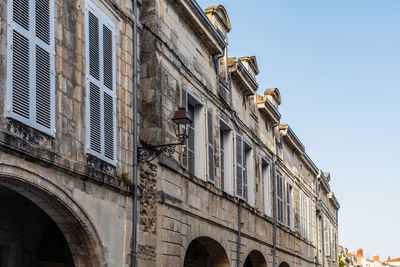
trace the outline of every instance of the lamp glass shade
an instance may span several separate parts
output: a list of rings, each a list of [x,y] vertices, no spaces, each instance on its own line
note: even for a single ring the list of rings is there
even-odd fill
[[[185,108],[181,107],[175,113],[172,119],[175,125],[174,126],[176,134],[179,139],[183,140],[188,137],[189,132],[192,121],[189,114],[186,110]]]

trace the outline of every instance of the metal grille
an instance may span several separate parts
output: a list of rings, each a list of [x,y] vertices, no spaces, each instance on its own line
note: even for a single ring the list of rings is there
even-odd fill
[[[91,149],[99,153],[101,153],[101,117],[100,112],[101,108],[100,104],[100,91],[99,87],[98,87],[92,83],[90,83],[90,145]]]
[[[36,17],[36,36],[41,39],[41,40],[47,44],[50,44],[50,4],[49,0],[36,0],[36,11],[35,9]]]
[[[99,21],[97,17],[90,12],[89,13],[89,71],[90,75],[99,80],[99,73],[100,75],[99,68],[100,63],[99,48]]]
[[[13,33],[12,66],[13,70],[12,75],[12,110],[17,114],[24,117],[29,119],[30,111],[30,90],[29,55],[29,40],[14,30]]]
[[[104,85],[111,90],[113,90],[113,52],[112,37],[112,33],[110,29],[103,25],[103,67]]]
[[[114,110],[113,105],[114,107],[113,99],[111,96],[106,93],[104,93],[104,140],[105,156],[110,159],[114,161]]]
[[[39,46],[36,46],[36,119],[38,123],[48,128],[52,127],[51,126],[51,97],[50,74],[50,54]]]
[[[29,30],[29,0],[14,0],[13,3],[13,21],[14,21],[27,30]]]

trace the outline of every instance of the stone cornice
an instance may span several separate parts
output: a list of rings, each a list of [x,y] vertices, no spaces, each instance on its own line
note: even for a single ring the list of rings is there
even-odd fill
[[[336,209],[340,209],[340,205],[333,192],[329,192],[328,195],[328,197],[332,203],[333,203],[336,208]]]
[[[284,141],[292,147],[297,153],[297,154],[301,155],[305,152],[305,148],[304,146],[299,139],[295,134],[293,130],[291,129],[289,125],[285,124],[281,124],[280,123],[279,128],[280,133],[282,133]]]
[[[320,170],[318,177],[320,180],[320,184],[321,184],[323,189],[328,193],[330,192],[330,187],[328,182],[326,178],[325,177],[324,173],[321,171]]]
[[[257,107],[260,112],[260,113],[264,113],[272,120],[274,124],[277,124],[279,121],[281,117],[281,115],[277,109],[275,107],[266,97],[260,96],[258,94],[257,99]]]
[[[230,73],[231,73],[233,78],[237,79],[240,83],[242,88],[250,95],[254,95],[256,92],[258,88],[258,84],[240,60],[236,58],[229,58],[228,61],[228,69]]]
[[[187,25],[191,25],[194,29],[194,30],[198,32],[201,37],[216,54],[222,54],[227,44],[221,34],[217,30],[208,18],[205,13],[198,4],[195,0],[178,0],[174,2],[186,13],[185,16],[192,22]]]
[[[312,170],[315,175],[317,175],[319,171],[319,169],[317,167],[308,155],[308,154],[304,152],[302,156],[301,157],[301,158],[303,162],[308,168],[308,169]]]

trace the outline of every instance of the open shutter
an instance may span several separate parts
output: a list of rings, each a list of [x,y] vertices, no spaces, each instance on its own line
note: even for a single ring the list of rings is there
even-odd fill
[[[244,198],[243,189],[243,141],[242,137],[238,134],[236,134],[236,142],[235,146],[236,156],[236,195],[239,197]]]
[[[104,99],[104,111],[103,109],[104,117],[104,151],[105,157],[112,161],[116,160],[115,159],[116,149],[116,112],[115,81],[115,67],[114,62],[115,48],[113,34],[113,26],[104,24],[102,25],[103,41],[103,77]]]
[[[115,60],[115,48],[114,25],[103,12],[92,3],[88,2],[87,13],[87,45],[86,49],[88,57],[87,60],[87,101],[88,111],[87,115],[88,123],[88,153],[92,154],[109,163],[115,165],[116,161],[116,99],[115,76],[116,71]]]
[[[8,106],[9,116],[50,135],[54,136],[55,116],[54,112],[55,92],[54,69],[54,5],[53,0],[10,0],[8,9],[11,19],[8,25],[8,59],[10,63],[8,69],[8,77],[10,77],[8,84]]]
[[[210,182],[215,183],[215,177],[214,158],[214,146],[213,127],[213,122],[212,111],[208,109],[207,112],[207,122],[208,142],[208,177]]]
[[[188,166],[188,145],[189,139],[188,137],[185,141],[185,145],[183,147],[182,158],[182,162],[183,166],[187,168]],[[188,113],[188,104],[187,99],[188,101],[187,90],[183,87],[182,86],[181,93],[181,107],[184,107]],[[195,118],[191,118],[192,120]],[[192,134],[194,133],[190,133],[188,134]]]

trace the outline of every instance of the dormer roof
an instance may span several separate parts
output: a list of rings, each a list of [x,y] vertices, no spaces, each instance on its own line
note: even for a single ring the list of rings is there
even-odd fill
[[[256,92],[258,88],[258,84],[254,78],[240,60],[236,58],[229,58],[228,61],[228,70],[230,74],[231,72],[232,78],[232,79],[238,82],[240,87],[249,95],[254,95]]]
[[[261,95],[257,95],[256,101],[257,107],[259,111],[261,114],[265,114],[268,118],[272,120],[274,124],[277,124],[279,121],[281,117],[281,115],[278,110],[271,102],[267,97]]]
[[[205,13],[210,20],[217,29],[223,34],[226,39],[226,35],[232,28],[229,17],[225,8],[223,5],[215,5],[209,7],[205,9]]]
[[[276,102],[276,106],[279,106],[282,102],[281,95],[278,88],[268,88],[264,91],[264,95],[270,97],[272,103]]]
[[[259,70],[256,58],[256,56],[243,56],[245,57],[240,57],[239,59],[249,71],[253,75],[254,79],[259,73]]]

